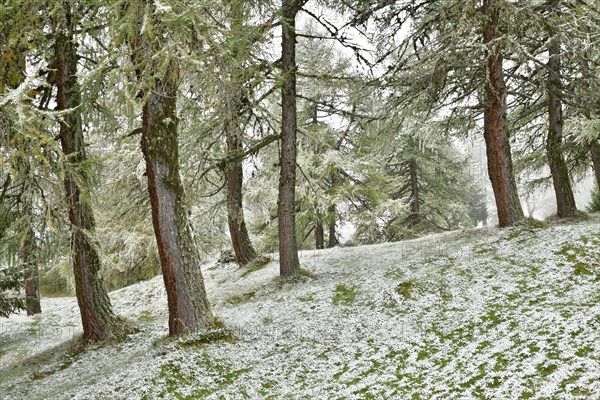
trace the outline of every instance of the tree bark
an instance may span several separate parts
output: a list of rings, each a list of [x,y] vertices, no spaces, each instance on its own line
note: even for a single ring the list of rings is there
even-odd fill
[[[598,189],[600,189],[600,146],[597,140],[590,140],[588,144],[592,160],[595,177]]]
[[[178,138],[176,107],[176,99],[180,72],[175,61],[171,61],[163,78],[157,80],[143,107],[142,136],[142,149],[146,164],[153,224],[159,252],[169,308],[169,335],[176,335],[208,329],[214,321],[208,300],[200,267],[200,257],[195,244],[185,205],[183,186],[179,175]]]
[[[328,243],[327,248],[331,248],[335,247],[338,243],[336,235],[336,210],[335,205],[330,205],[328,208],[328,212],[330,220],[328,226]]]
[[[251,242],[245,222],[243,208],[243,193],[242,189],[243,179],[242,161],[234,161],[227,165],[226,180],[227,178],[227,200],[228,222],[231,239],[237,262],[240,266],[244,266],[248,264],[256,258],[257,254]],[[236,125],[232,126],[233,122],[228,122],[225,127],[228,151],[231,153],[236,154],[243,151],[239,130]]]
[[[296,77],[295,44],[296,39],[295,20],[298,9],[297,0],[282,0],[282,70],[284,78],[282,92],[282,134],[280,156],[280,169],[278,207],[280,276],[287,277],[299,274],[300,270],[296,239],[295,218],[296,154],[296,136],[297,120],[296,97]]]
[[[229,45],[232,49],[233,62],[226,60],[224,68],[226,72],[226,79],[223,83],[223,105],[224,127],[228,152],[230,161],[226,166],[228,224],[232,243],[237,263],[241,266],[247,265],[257,257],[257,253],[252,244],[245,221],[243,209],[243,160],[237,157],[244,152],[242,140],[243,134],[240,124],[240,117],[244,107],[244,78],[243,63],[251,45],[242,39],[244,34],[244,4],[239,2],[228,2],[230,26],[233,39]]]
[[[600,190],[600,144],[597,138],[587,140],[587,143],[590,153],[592,161],[592,166],[593,168],[597,186],[597,189]],[[588,63],[587,59],[591,57],[586,50],[584,56],[581,67],[583,72],[582,74],[585,80],[592,80],[593,78],[590,73],[589,61]],[[591,108],[589,104],[584,104],[582,112],[583,116],[587,119],[590,120],[592,116]],[[586,88],[589,90],[589,86]]]
[[[488,164],[488,172],[494,193],[500,227],[505,227],[513,225],[523,218],[523,211],[519,199],[513,169],[506,115],[506,91],[502,67],[503,59],[499,44],[494,43],[498,38],[497,28],[498,24],[498,0],[484,0],[484,9],[488,18],[485,23],[483,32],[484,42],[488,47],[487,57],[485,91],[486,101],[484,112],[484,134]]]
[[[318,249],[324,249],[324,232],[322,220],[318,219],[315,224],[315,248]]]
[[[71,110],[64,117],[60,124],[60,138],[62,149],[68,164],[65,172],[64,185],[71,226],[71,244],[76,292],[82,320],[84,339],[89,342],[99,341],[111,338],[122,332],[123,325],[113,313],[108,295],[99,274],[101,264],[97,248],[93,238],[95,226],[93,212],[88,200],[90,188],[80,111],[81,97],[79,85],[77,81],[77,66],[76,46],[73,39],[74,22],[68,6],[65,12],[66,27],[59,25],[56,29],[54,50],[55,54],[57,97],[56,96],[57,111]]]
[[[156,53],[162,51],[156,46],[159,42],[147,36],[146,32],[142,31],[146,1],[142,1],[136,11],[134,33],[129,39],[132,61],[135,66],[139,86],[143,88],[138,96],[145,100],[142,109],[141,147],[145,161],[153,224],[167,297],[169,316],[169,335],[173,336],[208,329],[215,322],[207,296],[200,266],[200,255],[196,246],[186,207],[184,190],[180,175],[178,141],[177,94],[182,73],[176,59],[170,58],[164,66],[162,61],[156,61]],[[144,68],[150,70],[152,78],[148,83],[142,72]],[[161,30],[161,25],[156,23],[154,35]],[[158,76],[157,67],[163,65],[162,75]],[[147,89],[149,83],[153,85]]]
[[[37,262],[33,254],[35,247],[35,236],[30,224],[31,210],[29,205],[24,205],[22,212],[23,216],[28,217],[25,236],[21,248],[21,261],[24,268],[26,307],[27,315],[31,316],[42,312],[40,300],[39,287],[39,278]]]
[[[563,116],[562,115],[562,102],[560,97],[562,89],[562,85],[560,77],[561,62],[560,57],[561,47],[561,43],[554,30],[549,27],[548,32],[550,39],[549,50],[547,91],[548,101],[548,118],[549,126],[546,141],[546,147],[548,162],[552,177],[557,206],[557,217],[570,217],[576,214],[577,209],[570,181],[569,172],[562,151]],[[553,8],[558,7],[559,1],[552,1]]]

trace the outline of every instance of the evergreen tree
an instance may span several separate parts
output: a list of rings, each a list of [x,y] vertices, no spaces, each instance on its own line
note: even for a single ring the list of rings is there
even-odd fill
[[[355,198],[351,203],[356,215],[357,239],[363,242],[394,241],[419,236],[426,233],[455,229],[473,224],[467,213],[467,207],[471,190],[465,157],[461,155],[449,139],[436,133],[443,128],[444,122],[425,122],[406,118],[400,121],[391,118],[387,121],[377,123],[367,135],[363,135],[358,149],[364,153],[361,157],[371,158],[365,171],[358,174],[364,176],[356,185]],[[376,153],[379,157],[379,161],[372,158]],[[373,219],[379,223],[373,224]]]
[[[286,277],[297,275],[300,270],[296,237],[295,204],[296,172],[296,140],[297,130],[296,87],[296,17],[299,10],[298,0],[282,0],[281,22],[282,26],[282,102],[282,119],[281,148],[279,164],[280,168],[278,206],[280,275]]]
[[[484,124],[483,135],[486,142],[488,165],[488,174],[494,191],[500,226],[511,226],[523,217],[513,170],[507,119],[507,91],[503,62],[504,52],[502,39],[511,10],[503,0],[485,0],[480,8],[477,1],[465,0],[461,1],[412,2],[400,1],[357,7],[354,17],[354,24],[361,25],[371,17],[380,27],[378,61],[388,65],[383,82],[397,90],[392,101],[397,110],[412,110],[431,114],[449,112],[449,118],[469,131],[476,127],[476,120],[483,115]],[[411,34],[399,42],[395,35],[409,19],[412,24]]]
[[[182,70],[179,59],[172,53],[165,50],[169,44],[162,42],[163,35],[169,27],[164,22],[168,21],[169,14],[174,12],[172,8],[158,9],[149,3],[143,2],[139,4],[131,4],[133,34],[128,38],[132,60],[141,89],[138,96],[142,99],[142,113],[141,144],[145,161],[153,223],[167,294],[169,313],[169,335],[177,335],[207,329],[213,324],[212,311],[206,295],[202,273],[198,267],[200,258],[188,219],[184,191],[179,171],[179,165],[177,99]],[[163,54],[164,60],[156,61],[156,54]]]
[[[56,100],[57,110],[66,113],[60,123],[60,140],[63,152],[67,158],[67,170],[64,179],[64,187],[71,226],[71,242],[76,292],[83,325],[84,339],[91,342],[105,340],[120,334],[123,330],[123,325],[116,317],[112,311],[110,300],[99,274],[101,263],[97,245],[94,240],[95,220],[89,200],[90,196],[90,180],[83,134],[82,117],[79,108],[81,101],[80,86],[77,77],[77,52],[75,34],[77,27],[77,16],[73,14],[70,2],[61,0],[56,3],[52,23],[54,43],[52,64],[56,71],[55,80],[57,91]]]

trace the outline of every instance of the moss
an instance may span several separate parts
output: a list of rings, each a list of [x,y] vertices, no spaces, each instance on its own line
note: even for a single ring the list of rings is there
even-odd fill
[[[303,277],[314,278],[317,276],[312,272],[303,268],[300,268],[299,271],[299,275]]]
[[[61,363],[54,367],[48,370],[36,371],[31,376],[31,380],[35,381],[43,379],[56,373],[64,370],[68,368],[74,361],[74,359],[70,357],[66,357]]]
[[[30,371],[39,365],[40,368],[31,374],[31,380],[35,381],[40,380],[53,375],[70,367],[77,359],[78,355],[84,351],[88,346],[83,341],[83,337],[78,337],[62,345],[61,351],[57,352],[57,348],[54,348],[45,352],[41,355],[37,355],[26,361],[21,365]],[[58,359],[54,358],[58,355]]]
[[[570,224],[588,220],[590,216],[585,212],[577,210],[573,216],[560,218],[556,215],[552,215],[545,220],[554,224]]]

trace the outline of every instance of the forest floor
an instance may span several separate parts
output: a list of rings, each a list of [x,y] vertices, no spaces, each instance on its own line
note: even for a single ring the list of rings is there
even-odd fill
[[[0,321],[0,399],[264,399],[600,399],[600,216],[594,215],[587,221],[565,224],[531,224],[507,230],[487,228],[433,235],[410,241],[376,245],[301,252],[301,265],[310,274],[293,282],[279,280],[277,260],[256,271],[241,270],[235,264],[203,266],[208,292],[215,313],[236,338],[217,332],[167,339],[166,300],[161,276],[111,293],[114,310],[140,329],[122,342],[80,349],[79,316],[75,298],[50,298],[42,300],[44,314],[31,318],[21,314]]]

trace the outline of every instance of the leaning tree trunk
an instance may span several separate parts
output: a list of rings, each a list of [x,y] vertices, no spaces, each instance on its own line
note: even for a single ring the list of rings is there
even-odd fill
[[[163,51],[156,46],[159,42],[147,36],[147,31],[143,30],[146,8],[151,3],[147,0],[139,3],[136,12],[133,32],[129,39],[132,61],[135,66],[139,86],[143,88],[138,95],[144,100],[142,111],[141,147],[145,161],[153,224],[167,297],[169,316],[169,336],[178,335],[207,329],[215,322],[207,296],[200,267],[201,260],[193,235],[186,208],[184,191],[179,169],[177,101],[177,94],[182,73],[176,59],[170,59],[166,62],[156,60],[156,53]],[[154,35],[161,31],[162,27],[158,22],[154,27]],[[142,68],[151,71],[149,83]],[[157,67],[161,68],[160,77]]]
[[[57,26],[54,46],[57,94],[57,111],[70,110],[64,117],[60,124],[60,140],[67,164],[64,181],[64,185],[71,226],[71,244],[76,294],[82,319],[84,340],[91,342],[108,339],[120,333],[123,327],[112,311],[110,301],[99,274],[101,264],[97,248],[93,238],[95,225],[93,212],[88,200],[90,191],[87,161],[82,130],[82,123],[79,108],[81,101],[80,89],[77,80],[77,63],[76,48],[73,38],[73,20],[68,9],[65,20],[69,26]]]
[[[25,236],[21,246],[21,261],[25,271],[24,275],[25,281],[26,310],[28,317],[42,312],[41,307],[39,289],[39,278],[37,261],[34,256],[35,244],[35,235],[31,225],[31,209],[29,203],[23,207],[22,213],[25,218],[27,218],[25,232]]]
[[[488,164],[488,172],[494,193],[500,227],[511,226],[523,218],[523,212],[519,199],[513,170],[506,113],[506,91],[502,67],[503,59],[499,45],[495,42],[498,38],[497,28],[499,19],[498,8],[500,1],[496,0],[484,0],[484,8],[488,17],[483,31],[484,43],[488,46],[485,88],[486,100],[484,112],[484,134]]]
[[[202,274],[200,268],[200,256],[194,240],[185,205],[183,186],[179,174],[178,141],[178,121],[176,113],[176,99],[180,73],[177,63],[171,59],[162,79],[156,79],[143,107],[142,128],[142,149],[145,160],[152,213],[152,219],[160,257],[169,310],[169,335],[177,335],[209,328],[214,321],[206,293]]]
[[[243,194],[242,190],[243,178],[243,168],[241,160],[236,160],[227,164],[226,178],[227,180],[227,202],[228,222],[231,239],[237,262],[240,266],[244,266],[248,264],[256,258],[257,254],[251,242],[245,222],[243,208]],[[243,150],[241,140],[239,127],[236,120],[227,122],[225,128],[228,151],[232,155],[240,154]]]
[[[300,271],[295,228],[295,203],[296,167],[296,130],[297,126],[296,103],[296,78],[295,45],[296,38],[295,25],[295,20],[298,9],[296,0],[282,0],[282,66],[284,78],[282,92],[282,132],[280,158],[280,171],[278,205],[279,241],[280,275],[285,277],[297,275]]]
[[[550,42],[549,49],[547,92],[548,100],[548,113],[549,127],[546,142],[546,147],[548,162],[552,177],[557,206],[557,217],[571,217],[577,212],[576,205],[570,181],[569,172],[562,151],[562,135],[563,129],[562,102],[560,96],[562,90],[562,86],[560,76],[561,62],[560,58],[561,46],[560,41],[553,29],[549,29]],[[552,3],[556,7],[559,3],[556,1]]]

